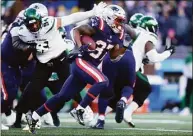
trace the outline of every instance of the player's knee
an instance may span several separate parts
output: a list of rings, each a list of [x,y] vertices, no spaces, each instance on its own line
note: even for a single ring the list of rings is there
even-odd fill
[[[103,77],[105,78],[101,81],[97,83],[99,83],[104,86],[107,87],[108,87],[109,83],[109,81],[107,77]]]

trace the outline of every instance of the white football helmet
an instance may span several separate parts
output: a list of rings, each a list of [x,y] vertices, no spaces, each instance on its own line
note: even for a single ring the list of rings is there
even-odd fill
[[[107,5],[109,6],[105,7],[105,9],[103,13],[102,17],[112,29],[115,33],[121,33],[123,29],[123,24],[124,24],[126,19],[126,15],[124,9],[122,7],[115,5]]]
[[[42,17],[44,17],[48,16],[48,11],[46,6],[40,3],[35,3],[31,4],[28,8],[33,8],[37,10],[37,12],[39,12]]]

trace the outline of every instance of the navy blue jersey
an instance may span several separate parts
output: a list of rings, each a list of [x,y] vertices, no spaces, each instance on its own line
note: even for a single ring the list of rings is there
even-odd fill
[[[120,34],[118,34],[114,33],[107,23],[102,19],[98,17],[94,17],[90,19],[89,25],[94,28],[96,32],[92,37],[96,44],[96,52],[92,53],[88,53],[84,54],[83,58],[88,61],[95,65],[96,66],[100,64],[100,63],[103,59],[107,52],[113,48],[114,46],[118,45],[122,47],[123,45],[123,35],[124,31]]]
[[[13,23],[11,27],[6,36],[1,45],[1,57],[2,61],[3,61],[10,65],[11,66],[22,66],[26,64],[27,64],[28,60],[28,58],[31,52],[28,51],[26,52],[15,49],[14,48],[12,44],[12,36],[10,31],[15,27],[19,27],[21,25],[18,23]]]

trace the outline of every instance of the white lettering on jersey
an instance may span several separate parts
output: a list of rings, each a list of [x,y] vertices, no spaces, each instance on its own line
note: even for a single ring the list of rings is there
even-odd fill
[[[90,53],[90,57],[91,56],[95,59],[96,59],[100,58],[100,62],[106,54],[106,53],[105,49],[109,50],[113,48],[114,46],[110,44],[108,44],[105,42],[101,40],[97,40],[99,41],[96,41],[96,46],[97,46],[95,50],[98,52],[96,53]]]
[[[19,36],[22,41],[29,43],[37,43],[37,47],[36,45],[37,51],[36,56],[41,63],[46,63],[52,59],[56,58],[57,57],[68,48],[69,48],[68,43],[71,44],[74,42],[65,42],[57,28],[56,20],[54,17],[50,17],[50,16],[48,17],[44,17],[42,20],[42,27],[37,34],[30,33],[27,28],[23,25],[20,29],[19,32]]]

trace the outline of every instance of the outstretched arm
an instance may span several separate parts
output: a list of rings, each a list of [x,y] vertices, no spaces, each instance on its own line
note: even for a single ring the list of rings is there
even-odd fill
[[[145,49],[146,55],[150,61],[154,63],[163,61],[164,60],[171,56],[173,49],[167,50],[166,50],[162,53],[158,53],[156,49],[155,50],[154,46],[152,42],[147,42],[145,46]]]
[[[12,39],[12,46],[16,49],[24,51],[26,51],[30,49],[33,49],[31,50],[35,49],[35,45],[33,44],[26,43],[22,41],[19,37],[18,31],[20,27],[15,27],[10,30],[11,37],[12,35],[11,41]]]
[[[132,39],[135,39],[137,35],[135,31],[132,27],[127,24],[125,24],[125,32],[129,34]]]
[[[102,2],[101,1],[98,5],[94,5],[94,8],[92,10],[84,12],[80,12],[74,13],[70,15],[62,17],[58,17],[57,20],[57,24],[58,28],[61,27],[66,26],[72,24],[74,24],[78,22],[83,21],[89,18],[97,15],[102,13],[104,9],[105,6],[106,8],[106,3]]]
[[[13,37],[12,38],[12,44],[14,48],[20,50],[25,51],[30,50],[34,50],[36,46],[35,45],[35,44],[24,43],[22,40],[20,40],[19,36],[15,36]]]

